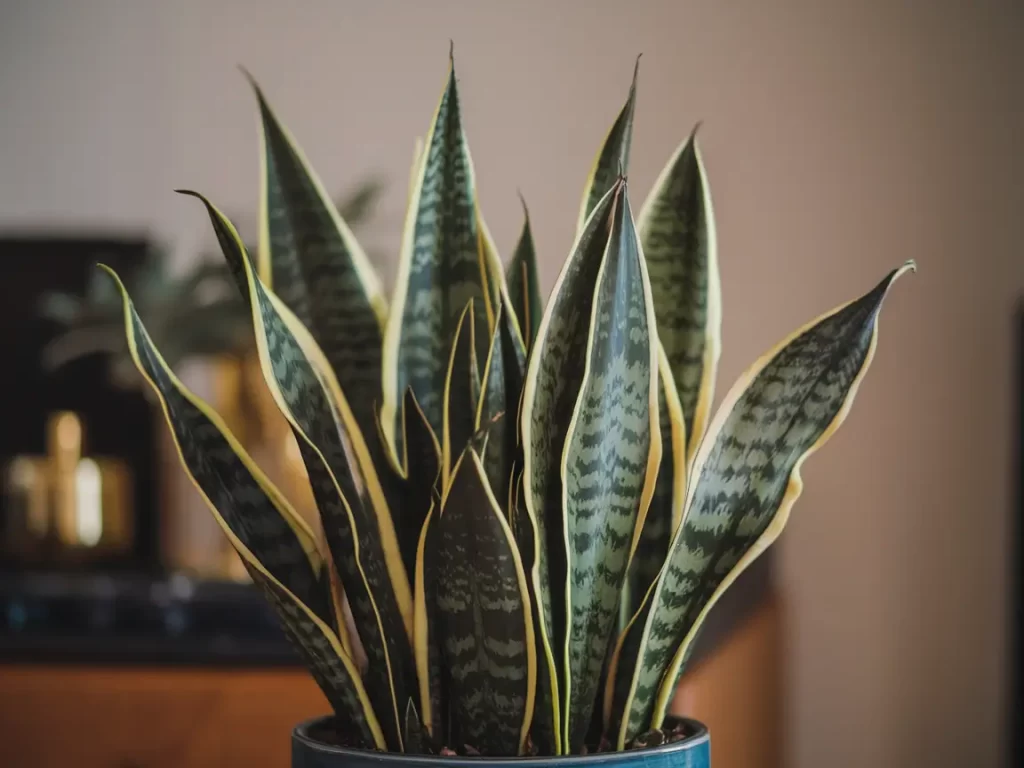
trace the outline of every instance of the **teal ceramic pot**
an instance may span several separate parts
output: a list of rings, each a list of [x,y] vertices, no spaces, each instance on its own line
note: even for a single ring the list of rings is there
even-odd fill
[[[681,720],[693,734],[686,739],[660,746],[613,753],[604,753],[584,756],[523,758],[441,757],[395,754],[342,748],[319,741],[311,735],[319,731],[330,718],[322,717],[302,723],[294,729],[292,737],[292,768],[514,768],[519,765],[525,768],[710,768],[710,740],[706,727],[696,721],[685,719]]]

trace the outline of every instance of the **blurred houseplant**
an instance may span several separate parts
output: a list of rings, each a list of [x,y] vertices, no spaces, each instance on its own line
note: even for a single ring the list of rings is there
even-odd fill
[[[301,151],[256,87],[263,127],[264,210],[257,256],[252,257],[226,216],[199,194],[252,321],[263,380],[297,440],[320,518],[316,529],[303,523],[216,413],[177,380],[122,285],[124,320],[132,358],[160,397],[184,465],[329,700],[335,714],[295,729],[295,766],[402,764],[386,753],[420,753],[439,763],[466,757],[565,756],[573,762],[706,767],[708,737],[699,724],[665,714],[706,614],[739,574],[778,537],[802,488],[800,466],[843,422],[875,349],[881,303],[911,261],[892,270],[873,289],[808,323],[757,360],[730,389],[713,420],[709,416],[720,345],[721,304],[713,209],[695,134],[680,143],[634,222],[627,181],[637,76],[585,183],[574,244],[547,302],[542,301],[528,221],[505,267],[481,215],[452,63],[437,109],[414,163],[397,277],[390,308],[365,252],[328,199]]]

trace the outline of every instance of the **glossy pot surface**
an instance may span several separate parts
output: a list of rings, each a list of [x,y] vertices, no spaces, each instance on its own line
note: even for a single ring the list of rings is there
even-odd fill
[[[710,768],[710,739],[706,727],[697,721],[682,719],[694,733],[686,739],[665,745],[622,752],[604,753],[582,756],[519,758],[445,757],[410,755],[343,748],[324,743],[310,736],[330,718],[322,717],[302,723],[292,731],[292,768],[514,768],[519,765],[528,768]]]

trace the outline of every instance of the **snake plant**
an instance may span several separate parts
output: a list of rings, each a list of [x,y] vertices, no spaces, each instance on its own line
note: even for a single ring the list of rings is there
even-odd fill
[[[183,386],[158,352],[122,286],[130,355],[161,400],[183,464],[332,706],[339,742],[383,751],[437,754],[560,755],[631,748],[669,737],[666,711],[704,618],[736,577],[778,537],[802,488],[801,465],[842,423],[875,351],[881,303],[911,262],[896,267],[867,292],[807,323],[764,354],[737,380],[711,418],[722,313],[713,205],[696,131],[683,139],[635,216],[628,170],[637,75],[584,183],[575,240],[547,301],[542,298],[528,219],[507,265],[500,257],[481,211],[452,62],[442,93],[412,168],[396,285],[390,298],[296,141],[254,82],[262,129],[261,228],[257,254],[249,254],[231,222],[206,197],[188,191],[203,204],[251,319],[264,379],[298,442],[323,524],[315,532],[299,517],[207,405]]]

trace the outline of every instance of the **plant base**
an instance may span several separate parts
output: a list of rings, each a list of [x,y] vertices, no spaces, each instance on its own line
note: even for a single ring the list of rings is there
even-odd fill
[[[337,741],[330,715],[307,721],[297,726],[292,732],[292,768],[484,768],[488,765],[507,766],[511,763],[537,768],[552,766],[565,768],[710,768],[710,739],[706,726],[696,721],[683,718],[667,718],[665,731],[677,730],[681,726],[690,736],[661,745],[622,751],[558,757],[507,758],[413,755],[349,748],[330,743]]]

